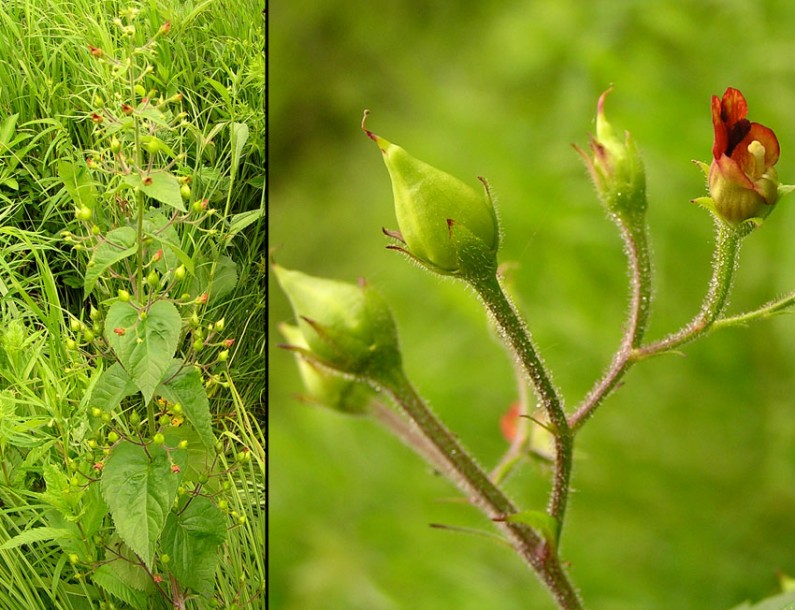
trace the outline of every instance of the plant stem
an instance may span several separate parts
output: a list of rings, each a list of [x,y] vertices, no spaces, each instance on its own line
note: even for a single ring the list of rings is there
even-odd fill
[[[742,239],[748,232],[741,227],[734,227],[716,220],[718,226],[715,251],[713,262],[713,273],[708,292],[699,311],[690,323],[678,331],[656,342],[634,349],[631,357],[635,362],[656,354],[672,350],[685,343],[690,342],[708,331],[726,307]]]
[[[785,310],[795,305],[795,291],[780,298],[774,300],[756,309],[737,315],[716,320],[712,325],[711,330],[732,326],[739,326],[751,321],[768,318],[785,312]]]
[[[503,337],[534,387],[540,401],[548,416],[554,438],[555,450],[555,463],[552,488],[547,509],[548,514],[555,519],[559,530],[562,526],[567,504],[572,466],[573,444],[573,435],[568,423],[560,396],[540,358],[524,323],[503,291],[495,274],[471,280],[471,284],[475,289],[491,315]]]
[[[445,473],[473,503],[479,508],[501,529],[517,552],[536,573],[548,588],[560,607],[565,610],[580,610],[582,606],[577,594],[562,567],[555,547],[551,546],[527,525],[517,522],[506,521],[506,518],[518,512],[512,501],[491,480],[454,436],[433,414],[409,382],[402,370],[398,369],[372,380],[387,391],[408,416],[440,457],[445,468]]]
[[[631,280],[631,299],[627,322],[622,342],[608,370],[587,395],[575,412],[569,419],[569,425],[575,432],[590,418],[601,403],[618,384],[632,364],[633,350],[639,346],[647,327],[650,311],[652,283],[651,262],[646,225],[642,222],[628,222],[618,219],[617,223],[625,244]]]

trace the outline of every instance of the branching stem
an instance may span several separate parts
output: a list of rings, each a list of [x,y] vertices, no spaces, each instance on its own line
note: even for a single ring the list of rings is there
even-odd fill
[[[582,605],[560,562],[556,548],[552,547],[530,527],[522,523],[505,520],[518,512],[516,506],[490,479],[455,437],[435,416],[417,393],[401,369],[392,372],[372,381],[387,391],[394,400],[403,410],[433,449],[432,454],[438,455],[445,474],[478,507],[502,530],[513,547],[546,585],[561,608],[568,610],[580,610]]]

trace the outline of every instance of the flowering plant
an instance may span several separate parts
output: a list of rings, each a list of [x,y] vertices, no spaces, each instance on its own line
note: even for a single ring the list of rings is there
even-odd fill
[[[747,104],[739,90],[728,88],[722,99],[712,99],[712,117],[715,134],[712,165],[701,164],[708,176],[710,196],[696,200],[715,214],[717,234],[712,274],[703,303],[689,323],[657,340],[646,340],[652,300],[652,264],[648,241],[646,177],[638,148],[629,133],[619,139],[605,115],[605,94],[599,98],[595,133],[588,152],[578,148],[602,202],[624,241],[629,271],[630,302],[623,335],[611,363],[578,404],[567,405],[526,324],[504,291],[504,280],[496,264],[500,230],[488,190],[484,197],[456,178],[409,155],[406,151],[365,129],[382,152],[391,180],[399,232],[386,232],[401,244],[389,246],[435,274],[457,278],[474,290],[515,361],[520,381],[532,387],[542,414],[531,416],[527,401],[517,403],[500,422],[511,447],[490,473],[485,472],[460,440],[431,411],[403,370],[394,322],[385,301],[373,298],[369,289],[308,276],[275,266],[277,278],[289,297],[300,327],[286,327],[287,347],[314,367],[310,377],[313,399],[342,412],[370,415],[448,478],[471,504],[476,505],[539,579],[561,609],[575,610],[585,607],[561,554],[574,464],[574,447],[579,433],[635,365],[654,355],[669,353],[715,330],[770,316],[795,304],[795,292],[739,316],[724,315],[742,240],[752,232],[789,187],[779,185],[775,168],[780,152],[777,138],[770,128],[747,120]],[[524,456],[537,455],[550,463],[551,477],[546,506],[523,508],[508,494],[503,483]],[[520,431],[525,424],[546,435],[547,447],[539,447],[538,436]],[[345,383],[332,387],[320,379],[337,374]],[[389,409],[378,400],[387,395],[397,409]],[[340,397],[356,395],[355,406]],[[390,357],[370,360],[382,352]]]

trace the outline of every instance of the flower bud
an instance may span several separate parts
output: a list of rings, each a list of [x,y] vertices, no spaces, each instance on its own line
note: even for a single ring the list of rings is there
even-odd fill
[[[321,405],[346,414],[362,415],[366,413],[368,403],[375,393],[370,387],[363,383],[332,374],[308,360],[297,356],[296,361],[307,394],[300,397],[310,403]],[[279,330],[291,346],[309,349],[300,329],[293,325],[281,324]]]
[[[316,363],[349,375],[376,378],[389,375],[401,366],[396,327],[386,302],[377,292],[362,283],[356,285],[310,276],[275,265],[273,267],[277,280],[288,297],[299,323],[300,330],[306,343],[306,348],[296,345],[295,350]]]
[[[591,155],[578,147],[574,146],[583,158],[594,183],[598,196],[609,212],[617,215],[624,219],[642,217],[646,210],[647,204],[645,188],[645,172],[639,152],[630,134],[626,132],[623,142],[617,137],[611,124],[607,121],[604,111],[604,102],[609,90],[601,95],[598,102],[596,122],[596,137],[592,137],[590,143]]]
[[[465,275],[476,270],[470,268],[472,262],[463,250],[474,247],[479,251],[478,262],[496,267],[496,254],[499,244],[499,234],[497,218],[488,190],[481,193],[454,177],[411,156],[403,149],[366,130],[366,134],[376,143],[381,151],[392,182],[395,210],[400,233],[390,234],[403,242],[406,248],[399,248],[430,269],[445,275]],[[463,229],[467,244],[462,243],[462,234],[455,229]]]
[[[792,187],[780,185],[774,165],[778,162],[780,150],[776,135],[770,128],[746,119],[748,109],[746,100],[740,90],[729,87],[721,98],[712,96],[712,116],[714,132],[713,159],[711,166],[699,163],[708,178],[710,197],[699,198],[693,201],[711,210],[717,217],[731,225],[738,225],[751,219],[757,225],[771,212],[779,197],[791,191]]]

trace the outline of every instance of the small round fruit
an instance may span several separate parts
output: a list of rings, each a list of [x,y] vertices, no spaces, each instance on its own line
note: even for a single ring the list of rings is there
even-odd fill
[[[190,200],[191,193],[191,189],[189,185],[187,184],[183,184],[180,188],[180,193],[183,199],[187,201],[189,198]]]
[[[165,441],[164,435],[161,433],[156,433],[153,438],[153,442],[156,444],[160,445],[164,443]]]
[[[108,433],[107,438],[110,443],[116,443],[119,439],[119,435],[114,431],[112,431]]]
[[[186,269],[184,265],[181,265],[175,269],[174,274],[175,279],[179,280],[183,280],[186,276]]]

